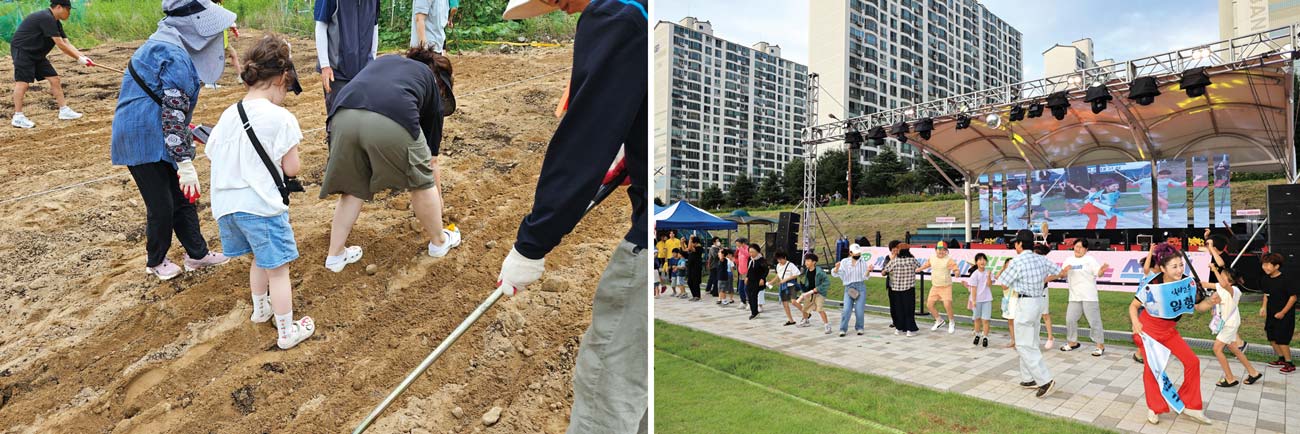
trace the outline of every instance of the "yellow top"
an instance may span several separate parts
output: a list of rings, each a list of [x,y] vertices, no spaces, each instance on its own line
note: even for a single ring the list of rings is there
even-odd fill
[[[671,258],[673,250],[682,248],[682,243],[680,239],[673,238],[669,238],[663,242],[665,247],[661,251],[661,258]]]

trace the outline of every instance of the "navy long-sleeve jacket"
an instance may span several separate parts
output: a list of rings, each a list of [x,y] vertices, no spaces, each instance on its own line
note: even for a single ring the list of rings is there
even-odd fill
[[[532,212],[520,223],[515,248],[525,257],[538,260],[551,251],[576,225],[600,186],[603,177],[622,145],[631,184],[627,191],[633,208],[631,228],[625,236],[626,240],[643,249],[647,244],[646,214],[647,172],[647,65],[647,17],[645,0],[593,0],[583,12],[577,24],[568,111],[561,121],[548,147],[538,182]]]

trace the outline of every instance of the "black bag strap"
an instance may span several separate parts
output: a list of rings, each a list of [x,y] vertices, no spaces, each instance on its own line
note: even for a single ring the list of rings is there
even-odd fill
[[[278,190],[280,191],[284,204],[289,206],[289,199],[287,190],[285,184],[278,171],[259,141],[252,128],[241,101],[237,103],[237,110],[244,128],[255,150],[272,177]]]
[[[130,74],[137,85],[146,92],[151,99],[161,107],[164,106],[162,99],[147,85],[134,68],[134,62],[128,62],[128,69]]]

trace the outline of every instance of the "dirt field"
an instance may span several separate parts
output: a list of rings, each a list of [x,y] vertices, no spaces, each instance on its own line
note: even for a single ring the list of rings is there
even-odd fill
[[[306,92],[286,100],[308,136],[301,145],[308,193],[295,195],[291,213],[301,257],[291,265],[296,315],[311,315],[319,327],[312,339],[287,352],[276,349],[274,326],[249,323],[248,257],[161,283],[145,274],[145,208],[126,169],[110,165],[109,125],[122,75],[79,67],[65,57],[51,57],[64,78],[71,105],[86,115],[79,121],[57,121],[54,101],[44,85],[29,93],[27,114],[39,125],[33,131],[0,126],[0,431],[7,433],[293,432],[320,433],[350,430],[491,291],[501,261],[509,251],[519,221],[528,210],[545,146],[557,122],[552,112],[569,74],[565,71],[497,90],[493,87],[569,67],[570,49],[535,49],[506,54],[469,53],[453,57],[460,112],[447,119],[441,163],[447,219],[460,225],[465,242],[444,259],[428,259],[405,194],[379,196],[365,207],[349,241],[366,249],[362,261],[335,275],[322,267],[334,201],[316,199],[326,157],[323,101],[310,40],[294,40],[293,45]],[[589,321],[594,284],[631,215],[623,192],[617,192],[548,257],[548,274],[533,292],[497,304],[387,411],[371,432],[563,432],[571,404],[571,373],[580,337]],[[223,89],[202,91],[195,121],[211,123],[243,93],[228,67]],[[101,64],[122,68],[137,44],[114,44],[88,51]],[[197,163],[206,196],[200,200],[203,231],[214,248],[220,243],[207,203],[207,161]],[[10,59],[0,57],[0,117],[11,117]],[[480,417],[494,407],[503,409],[499,422],[487,427]],[[39,196],[16,198],[86,181],[95,181]],[[173,242],[171,260],[180,262],[184,250]],[[257,35],[248,33],[237,44],[247,48]],[[379,268],[373,276],[364,271],[371,263]]]

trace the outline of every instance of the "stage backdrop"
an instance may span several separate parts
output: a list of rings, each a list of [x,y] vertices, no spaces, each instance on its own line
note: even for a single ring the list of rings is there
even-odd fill
[[[1209,190],[1212,185],[1212,181],[1209,177],[1208,166],[1208,159],[1204,156],[1195,156],[1192,160],[1192,172],[1193,176],[1191,202],[1194,227],[1201,228],[1209,227],[1211,222],[1210,215],[1210,197]]]
[[[1099,262],[1109,264],[1110,268],[1105,275],[1098,279],[1098,289],[1108,291],[1134,292],[1142,275],[1141,261],[1146,258],[1147,252],[1119,251],[1096,251],[1088,253]],[[973,264],[973,259],[977,253],[984,253],[989,259],[988,268],[995,273],[999,272],[1007,260],[1015,256],[1015,251],[1008,249],[951,249],[949,255],[958,262],[958,267],[963,277],[959,280],[964,284]],[[880,276],[879,272],[888,256],[888,247],[870,247],[864,255],[871,264],[873,276]],[[1188,252],[1194,268],[1202,280],[1208,280],[1209,253],[1204,252]],[[1058,265],[1073,255],[1073,251],[1067,250],[1049,252],[1048,258]],[[914,248],[909,250],[922,262],[933,255],[933,249],[925,248]],[[1061,280],[1048,285],[1054,288],[1066,288],[1067,284]]]

